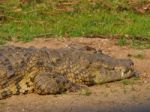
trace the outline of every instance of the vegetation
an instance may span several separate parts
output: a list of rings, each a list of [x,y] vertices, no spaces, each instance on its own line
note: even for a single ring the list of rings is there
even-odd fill
[[[25,41],[29,41],[36,37],[70,37],[89,36],[102,35],[108,37],[115,37],[119,38],[118,43],[120,45],[126,45],[130,39],[131,45],[135,46],[150,47],[150,12],[144,9],[149,9],[144,5],[149,2],[145,0],[139,0],[141,2],[130,2],[130,0],[42,0],[19,0],[21,1],[15,0],[9,0],[0,3],[0,44],[2,44],[6,41],[15,40]]]
[[[140,78],[136,77],[129,79],[125,79],[119,82],[122,82],[122,84],[127,85],[133,85],[137,83],[139,79]]]

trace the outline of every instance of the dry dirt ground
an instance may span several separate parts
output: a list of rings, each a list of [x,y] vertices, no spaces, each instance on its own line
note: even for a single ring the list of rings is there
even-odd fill
[[[50,39],[35,39],[34,41],[26,43],[16,42],[11,42],[7,44],[9,44],[26,47],[30,46],[34,46],[40,48],[40,47],[57,48],[64,47],[71,43],[75,43],[87,45],[91,46],[97,49],[101,49],[105,53],[118,58],[131,58],[135,64],[135,68],[139,71],[141,75],[139,79],[133,79],[121,81],[90,87],[91,95],[80,93],[69,93],[55,96],[53,95],[42,96],[34,94],[22,95],[18,96],[14,96],[5,100],[0,100],[0,112],[150,112],[150,49],[134,49],[128,46],[122,47],[116,45],[116,41],[114,40],[95,38],[86,38],[64,39],[66,38],[58,39],[54,39],[48,38]]]

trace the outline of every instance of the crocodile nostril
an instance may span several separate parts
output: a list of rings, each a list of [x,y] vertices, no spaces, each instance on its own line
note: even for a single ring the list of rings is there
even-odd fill
[[[134,64],[132,60],[131,59],[127,59],[127,61],[125,61],[129,64],[127,65],[133,66]]]

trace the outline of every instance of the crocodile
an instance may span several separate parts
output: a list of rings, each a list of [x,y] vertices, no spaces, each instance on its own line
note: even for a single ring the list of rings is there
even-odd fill
[[[13,95],[17,95],[31,93],[36,93],[41,95],[54,94],[52,95],[59,94],[66,92],[72,92],[82,88],[82,86],[91,86],[97,84],[101,84],[120,80],[124,79],[129,78],[136,75],[132,60],[128,59],[118,59],[105,54],[101,51],[89,46],[71,44],[64,48],[52,49],[45,47],[41,48],[37,48],[32,46],[27,48],[28,47],[22,47],[10,45],[4,45],[0,47],[0,100],[7,98]]]

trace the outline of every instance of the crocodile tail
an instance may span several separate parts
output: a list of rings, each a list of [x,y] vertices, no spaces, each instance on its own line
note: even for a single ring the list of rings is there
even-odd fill
[[[8,97],[12,96],[12,94],[11,90],[1,90],[0,93],[0,100],[8,98]]]

